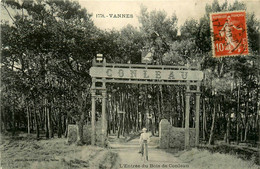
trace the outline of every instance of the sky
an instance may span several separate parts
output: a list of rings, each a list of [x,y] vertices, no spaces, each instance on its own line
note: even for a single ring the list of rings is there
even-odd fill
[[[139,27],[138,17],[140,12],[140,6],[143,5],[147,7],[148,11],[157,10],[165,10],[169,17],[174,13],[177,15],[178,21],[177,27],[180,27],[184,23],[186,19],[193,18],[197,20],[205,14],[205,7],[207,3],[210,4],[214,1],[212,0],[171,0],[163,1],[155,0],[151,1],[145,0],[118,1],[98,0],[100,1],[86,0],[77,0],[82,7],[86,8],[88,12],[93,14],[93,19],[96,26],[104,30],[115,29],[119,30],[129,24],[133,25],[135,27]],[[246,3],[248,12],[255,12],[257,18],[260,20],[260,0],[238,0]],[[134,17],[126,18],[110,18],[110,14],[132,14]],[[218,0],[221,5],[226,0]],[[232,3],[236,0],[228,0],[228,3]],[[101,17],[102,14],[105,18]]]
[[[177,15],[178,21],[177,25],[178,29],[188,18],[200,19],[205,13],[205,7],[207,3],[210,4],[214,1],[212,0],[169,0],[165,1],[153,0],[125,0],[121,1],[117,0],[112,1],[110,0],[73,0],[78,1],[81,6],[87,9],[88,12],[93,14],[92,18],[96,26],[104,30],[109,30],[114,29],[119,30],[129,24],[133,25],[135,27],[139,27],[138,17],[136,17],[140,15],[140,6],[143,5],[147,7],[148,11],[157,10],[163,10],[167,13],[169,17],[174,13]],[[256,18],[260,21],[260,0],[237,0],[245,3],[247,7],[247,12],[253,12],[256,14]],[[1,4],[1,19],[8,20],[11,22],[11,20],[3,6]],[[128,14],[132,16],[129,18],[110,18],[110,14]],[[234,0],[228,0],[228,4],[233,4]],[[11,10],[10,11],[11,15],[14,16],[16,12]],[[221,5],[226,0],[218,0]],[[96,15],[99,14],[105,16],[105,18],[101,17]]]

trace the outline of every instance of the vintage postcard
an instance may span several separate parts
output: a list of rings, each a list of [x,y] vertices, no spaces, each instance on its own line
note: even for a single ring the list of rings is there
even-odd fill
[[[239,169],[260,169],[260,102],[259,98],[260,18],[260,0],[168,0],[164,1],[132,0],[124,1],[88,0],[1,0],[1,77],[0,82],[1,102],[0,169],[86,169],[141,169],[145,168],[158,169],[219,169],[232,168]]]

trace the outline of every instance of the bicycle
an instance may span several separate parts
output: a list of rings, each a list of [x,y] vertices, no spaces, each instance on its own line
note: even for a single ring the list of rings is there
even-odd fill
[[[143,140],[141,152],[141,157],[143,158],[144,162],[147,161],[148,161],[148,147],[147,140]]]

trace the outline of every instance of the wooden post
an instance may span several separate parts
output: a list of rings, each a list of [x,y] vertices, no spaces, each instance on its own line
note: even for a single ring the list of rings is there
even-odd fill
[[[106,92],[105,79],[103,79],[103,83],[102,96],[102,146],[105,146],[106,142],[106,138],[107,126],[106,109]]]
[[[196,99],[196,113],[195,117],[196,115],[195,120],[196,120],[195,123],[195,133],[196,131],[195,140],[195,146],[198,146],[199,144],[199,128],[200,118],[199,120],[200,114],[200,82],[197,82],[197,86]],[[198,62],[197,67],[199,71],[201,68],[200,64]]]
[[[95,84],[95,80],[93,77],[92,82],[92,88],[91,92],[92,98],[92,111],[91,109],[92,117],[91,122],[92,126],[91,141],[91,145],[95,145],[96,139],[96,131],[95,131],[96,129],[95,124],[96,126],[95,122],[96,123],[95,119],[96,113],[96,93]]]
[[[27,103],[28,105],[26,106],[27,114],[27,122],[28,134],[30,134],[30,113],[29,108],[29,103]],[[5,127],[5,129],[6,129],[6,128]]]
[[[196,119],[195,124],[196,133],[195,138],[195,146],[198,146],[199,144],[199,125],[200,119],[199,121],[200,113],[200,93],[196,93],[196,116],[195,121]],[[199,86],[196,87],[199,88]]]
[[[190,87],[191,86],[187,85],[187,89],[185,95],[185,149],[188,149],[190,146],[189,139],[190,141],[189,130],[189,122],[190,106],[190,98],[191,94],[190,91]]]

